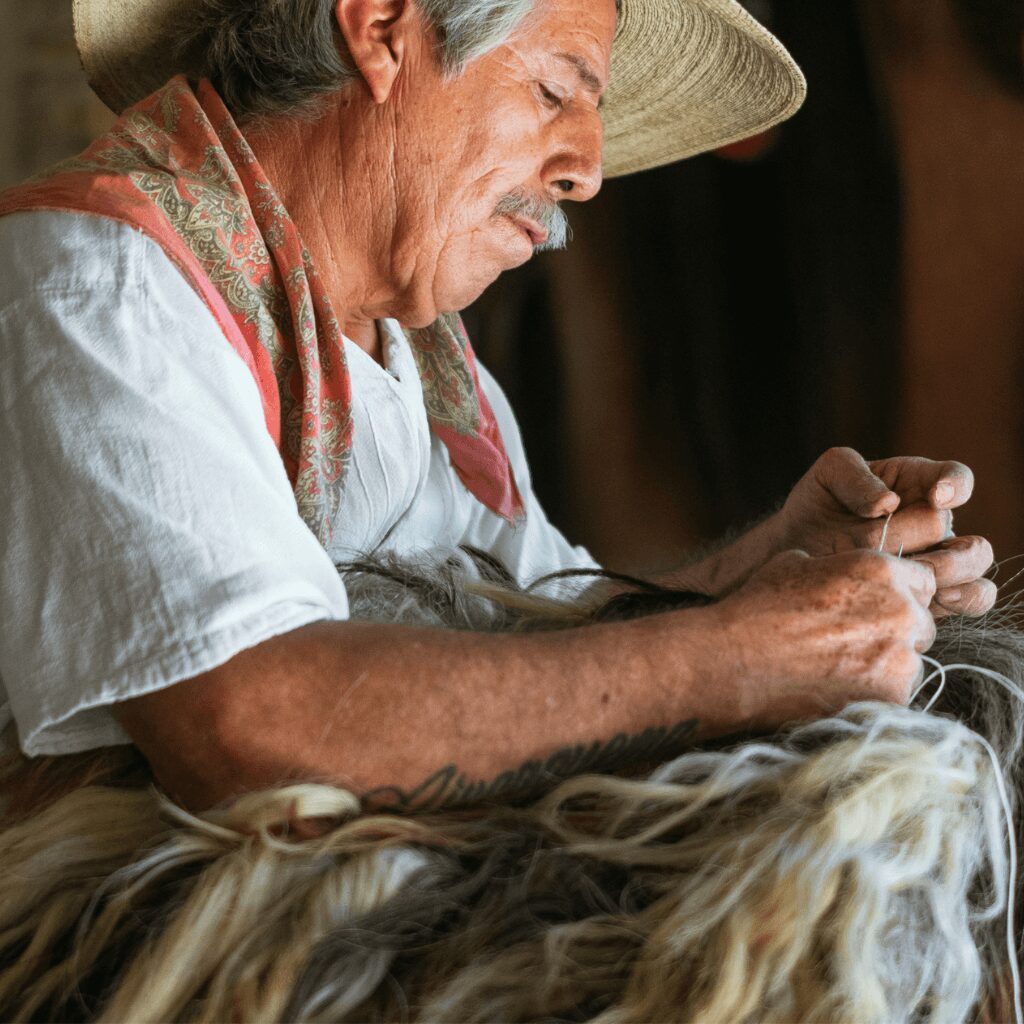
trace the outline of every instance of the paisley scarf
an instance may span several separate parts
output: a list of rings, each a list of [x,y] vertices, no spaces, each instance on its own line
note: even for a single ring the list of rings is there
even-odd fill
[[[180,76],[124,113],[111,130],[76,157],[0,195],[0,215],[31,209],[65,210],[109,217],[130,224],[155,239],[210,309],[229,343],[245,362],[259,387],[267,429],[277,445],[294,488],[299,513],[323,545],[330,540],[352,447],[351,386],[340,325],[296,227],[219,96],[206,80],[194,88]],[[494,414],[479,383],[472,346],[457,315],[445,315],[427,329],[406,332],[419,369],[430,428],[446,446],[454,469],[469,491],[488,508],[512,523],[523,515],[523,507]]]

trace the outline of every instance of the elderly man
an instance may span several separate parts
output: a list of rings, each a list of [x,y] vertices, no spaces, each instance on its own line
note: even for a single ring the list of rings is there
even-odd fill
[[[72,162],[0,198],[0,320],[5,354],[0,421],[4,466],[0,673],[25,752],[59,754],[133,740],[172,794],[199,809],[246,790],[300,777],[330,778],[365,794],[383,788],[401,801],[446,803],[572,748],[624,747],[638,759],[668,736],[708,736],[826,713],[858,698],[907,701],[940,614],[991,608],[990,547],[982,538],[952,538],[950,511],[970,498],[972,475],[963,465],[906,458],[868,464],[846,449],[823,456],[773,517],[668,581],[721,598],[711,606],[551,635],[492,636],[352,622],[334,562],[367,550],[409,555],[473,544],[501,559],[519,579],[594,563],[549,525],[533,494],[514,419],[496,383],[476,361],[456,315],[502,273],[565,238],[560,202],[591,200],[606,173],[625,173],[690,155],[767,127],[792,113],[802,100],[803,80],[785,51],[732,0],[135,0],[76,0],[78,40],[95,88],[115,109],[129,108],[113,131]]]

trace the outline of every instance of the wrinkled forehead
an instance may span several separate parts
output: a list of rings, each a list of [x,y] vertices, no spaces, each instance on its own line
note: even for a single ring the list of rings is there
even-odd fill
[[[618,22],[618,16],[622,0],[538,0],[532,14],[526,18],[517,36],[521,45],[552,54],[574,52],[585,59],[587,63],[596,69],[602,80],[602,85],[606,84],[612,46]]]

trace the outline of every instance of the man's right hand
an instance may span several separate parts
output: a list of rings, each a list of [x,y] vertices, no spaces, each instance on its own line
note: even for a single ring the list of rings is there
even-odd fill
[[[759,727],[773,727],[792,720],[822,717],[858,700],[878,700],[906,704],[922,675],[922,656],[935,639],[935,622],[928,610],[936,589],[935,575],[928,564],[864,550],[817,558],[793,550],[774,557],[740,589],[710,609],[723,627],[736,693],[737,718]]]
[[[161,784],[196,811],[247,791],[304,779],[330,780],[360,795],[386,793],[391,803],[408,808],[460,806],[554,779],[569,766],[576,770],[604,770],[602,758],[641,763],[671,756],[665,745],[829,714],[860,698],[905,702],[922,668],[919,654],[931,644],[935,627],[927,609],[936,585],[929,564],[870,552],[855,551],[816,559],[793,552],[776,556],[741,588],[716,605],[560,632],[490,634],[357,622],[318,622],[272,638],[204,674],[118,705],[119,720],[151,764]]]

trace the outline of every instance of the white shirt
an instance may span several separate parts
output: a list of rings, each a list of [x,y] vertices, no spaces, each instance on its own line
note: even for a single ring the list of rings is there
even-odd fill
[[[280,457],[266,429],[257,385],[207,309],[156,243],[123,223],[79,214],[31,212],[0,218],[0,676],[0,730],[13,715],[26,754],[61,754],[129,741],[110,710],[111,704],[195,677],[249,647],[317,620],[347,618],[348,602],[334,563],[380,549],[410,556],[471,544],[497,556],[523,583],[555,569],[596,565],[584,549],[571,546],[547,520],[533,493],[518,428],[504,394],[480,365],[480,382],[492,404],[527,510],[526,522],[514,529],[471,496],[452,469],[445,447],[429,432],[415,360],[397,323],[385,321],[385,368],[352,342],[345,342],[353,393],[354,447],[330,548],[325,552],[301,519]]]

